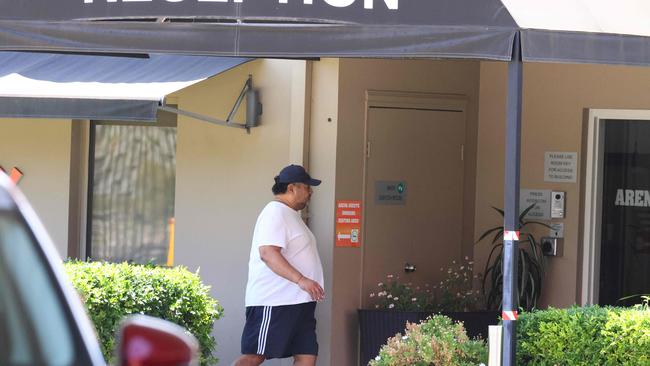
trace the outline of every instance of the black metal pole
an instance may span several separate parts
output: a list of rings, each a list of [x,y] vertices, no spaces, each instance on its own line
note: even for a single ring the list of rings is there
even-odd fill
[[[503,288],[502,308],[503,326],[503,366],[516,366],[516,323],[518,303],[517,282],[519,227],[518,217],[519,213],[520,152],[522,83],[523,65],[521,57],[521,43],[519,31],[515,36],[512,59],[508,67],[507,121],[506,128],[505,170],[504,205]]]

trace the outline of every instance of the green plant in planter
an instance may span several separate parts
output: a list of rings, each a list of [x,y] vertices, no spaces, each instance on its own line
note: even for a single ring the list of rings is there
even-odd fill
[[[462,323],[454,322],[449,318],[441,315],[434,315],[419,324],[407,323],[404,335],[398,334],[388,340],[374,359],[369,362],[369,366],[406,366],[421,365],[474,366],[487,361],[487,350],[484,341],[470,339],[465,332]]]
[[[531,234],[525,231],[525,228],[535,225],[539,225],[550,228],[547,224],[537,221],[525,220],[525,216],[536,205],[534,204],[525,209],[518,217],[520,236],[517,249],[518,259],[517,277],[518,295],[518,306],[528,310],[535,308],[541,292],[544,273],[544,257],[537,239]],[[486,230],[478,239],[477,243],[492,236],[491,244],[492,248],[486,263],[482,285],[488,308],[493,309],[498,309],[502,298],[503,288],[503,225]],[[494,207],[492,208],[504,218],[504,211]]]

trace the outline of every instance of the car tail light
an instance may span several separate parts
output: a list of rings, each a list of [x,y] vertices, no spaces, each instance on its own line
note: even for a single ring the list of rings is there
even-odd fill
[[[185,329],[168,321],[143,315],[137,315],[129,318],[122,323],[118,336],[118,365],[127,366],[144,366],[155,365],[159,366],[198,365],[198,343],[194,337],[186,333]]]

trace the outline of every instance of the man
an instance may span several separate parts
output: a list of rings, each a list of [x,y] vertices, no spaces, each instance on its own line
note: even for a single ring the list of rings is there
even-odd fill
[[[238,366],[260,365],[267,359],[293,357],[295,366],[315,366],[318,350],[315,330],[316,324],[314,313],[316,302],[324,298],[322,265],[317,250],[315,237],[302,220],[299,211],[305,208],[312,194],[312,186],[318,186],[322,181],[310,177],[303,167],[298,165],[289,165],[281,170],[272,188],[274,199],[264,207],[257,220],[254,231],[250,256],[248,282],[246,290],[246,321],[241,340],[242,355],[233,365]]]

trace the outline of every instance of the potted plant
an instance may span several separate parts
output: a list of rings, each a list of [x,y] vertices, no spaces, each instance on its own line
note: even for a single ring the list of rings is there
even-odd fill
[[[377,355],[381,346],[391,337],[398,333],[403,333],[407,322],[417,323],[434,314],[439,313],[447,316],[454,320],[463,322],[470,337],[487,336],[487,329],[489,324],[498,324],[498,312],[485,312],[483,296],[478,284],[480,276],[472,273],[473,262],[466,257],[463,261],[453,261],[450,266],[440,269],[443,274],[443,279],[434,285],[426,284],[422,286],[418,286],[400,281],[399,276],[389,274],[384,282],[379,282],[376,290],[369,294],[370,304],[370,309],[359,309],[359,315],[361,346],[361,364],[366,364]]]
[[[525,209],[518,217],[520,236],[517,250],[518,260],[517,276],[518,306],[526,310],[536,308],[541,292],[545,269],[544,258],[541,247],[534,235],[524,229],[537,225],[551,228],[545,223],[525,219],[526,215],[536,205],[534,204]],[[492,248],[486,263],[482,285],[483,292],[485,296],[488,309],[500,309],[503,290],[502,282],[503,278],[503,225],[487,229],[478,239],[477,244],[490,236]],[[504,211],[493,206],[494,210],[504,217]]]

